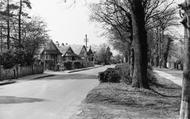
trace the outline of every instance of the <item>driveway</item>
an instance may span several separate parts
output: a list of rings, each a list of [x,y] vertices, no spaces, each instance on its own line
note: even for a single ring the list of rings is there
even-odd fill
[[[0,119],[67,119],[71,116],[76,113],[79,108],[79,106],[89,91],[98,85],[97,75],[99,71],[104,71],[106,68],[114,66],[106,66],[102,67],[93,69],[69,74],[62,74],[56,75],[52,77],[47,77],[43,79],[34,80],[26,81],[26,80],[13,84],[2,86],[0,88]]]

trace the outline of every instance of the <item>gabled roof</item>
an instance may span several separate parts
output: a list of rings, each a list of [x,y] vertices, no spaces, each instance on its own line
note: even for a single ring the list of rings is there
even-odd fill
[[[71,45],[71,47],[75,53],[75,54],[79,55],[83,46],[84,45]]]
[[[91,46],[89,50],[87,53],[87,55],[93,55],[94,53],[92,51]]]
[[[38,55],[39,55],[45,52],[51,54],[61,54],[59,50],[52,40],[47,41],[44,45],[42,45],[36,50],[35,54]]]
[[[71,46],[62,46],[58,47],[59,51],[63,54],[61,55],[65,55],[65,54],[68,50],[70,47]]]
[[[85,46],[83,44],[83,46],[79,54],[79,56],[85,56],[87,54],[87,50]]]
[[[58,47],[60,51],[62,54],[62,56],[73,56],[80,57],[76,54],[75,53],[71,47],[69,46],[62,46]]]
[[[59,50],[52,40],[51,40],[48,42],[47,43],[45,46],[44,50],[50,51],[48,50],[52,51],[56,51],[59,52]]]
[[[40,46],[35,52],[35,55],[39,55],[42,54],[43,50],[44,50],[44,46]]]
[[[55,44],[54,44],[52,40],[51,40],[47,42],[46,41],[45,45],[42,46],[38,49],[36,54],[41,54],[45,52],[49,54],[61,54],[59,50]]]

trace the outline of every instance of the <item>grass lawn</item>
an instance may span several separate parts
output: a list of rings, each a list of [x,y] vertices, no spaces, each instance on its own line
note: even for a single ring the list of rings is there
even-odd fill
[[[89,93],[81,106],[81,110],[78,114],[74,115],[71,119],[178,119],[180,106],[181,87],[166,79],[155,74],[157,78],[158,79],[157,84],[151,86],[151,90],[133,88],[124,84],[110,83],[103,83],[91,91]]]

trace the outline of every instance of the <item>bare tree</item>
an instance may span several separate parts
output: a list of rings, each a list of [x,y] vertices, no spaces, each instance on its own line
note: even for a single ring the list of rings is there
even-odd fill
[[[21,34],[22,30],[22,22],[21,24],[22,20],[22,15],[27,16],[27,14],[23,12],[23,7],[25,4],[27,8],[31,9],[31,7],[32,9],[31,4],[29,0],[20,0],[19,5],[18,21],[18,33],[19,47],[18,45],[19,48],[23,47],[22,44],[22,35],[21,37],[22,33]]]

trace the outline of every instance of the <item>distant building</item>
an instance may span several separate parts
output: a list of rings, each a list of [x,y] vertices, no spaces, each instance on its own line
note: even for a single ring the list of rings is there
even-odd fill
[[[61,57],[61,62],[60,60],[61,67],[60,65],[60,70],[69,69],[79,68],[82,67],[80,61],[81,63],[81,58],[76,54],[75,53],[71,47],[69,46],[65,46],[63,45],[59,47],[58,48],[62,54]]]
[[[94,66],[95,54],[92,50],[91,47],[87,52],[87,48],[84,46],[73,46],[63,45],[65,44],[59,45],[60,44],[54,45],[56,44],[52,41],[50,41],[48,42],[38,50],[38,55],[36,55],[39,61],[43,62],[44,66],[45,69],[54,70],[58,70],[73,69],[85,67]]]
[[[87,57],[87,51],[86,46],[83,45],[81,51],[80,49],[80,53],[78,55],[84,60],[88,60],[86,59]]]
[[[43,46],[39,49],[36,56],[38,60],[41,60],[39,61],[43,62],[44,68],[45,70],[49,69],[47,70],[59,70],[57,69],[59,64],[59,63],[61,59],[61,53],[57,47],[53,42],[52,40],[50,41],[49,41]]]
[[[93,62],[94,65],[95,57],[95,52],[92,51],[91,46],[89,50],[87,53],[88,60],[89,62]]]

